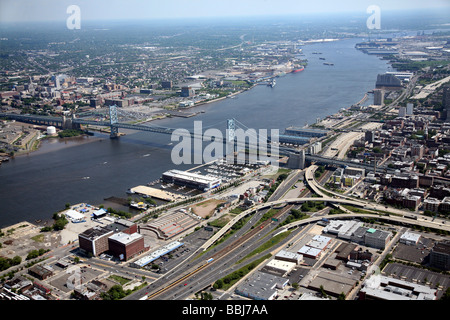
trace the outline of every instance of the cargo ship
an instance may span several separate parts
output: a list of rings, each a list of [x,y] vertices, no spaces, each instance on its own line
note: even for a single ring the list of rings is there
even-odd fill
[[[297,68],[292,71],[292,73],[296,73],[300,72],[304,70],[304,67],[302,66],[298,68]]]

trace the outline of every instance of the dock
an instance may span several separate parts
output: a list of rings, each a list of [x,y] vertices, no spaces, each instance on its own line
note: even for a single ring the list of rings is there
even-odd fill
[[[145,186],[138,186],[130,189],[131,193],[139,194],[166,201],[174,201],[178,199],[182,196],[162,190]]]

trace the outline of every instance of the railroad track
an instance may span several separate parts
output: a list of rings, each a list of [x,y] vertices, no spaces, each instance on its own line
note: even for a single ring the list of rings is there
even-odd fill
[[[227,246],[216,253],[204,263],[192,271],[188,273],[182,277],[176,280],[167,286],[158,290],[150,295],[146,296],[146,299],[149,300],[154,298],[172,288],[185,281],[199,272],[205,268],[217,262],[224,257],[230,254],[237,249],[243,244],[258,234],[262,230],[271,223],[271,220],[265,220],[259,227],[252,230],[246,233],[246,234]],[[287,205],[274,215],[272,218],[277,218],[281,216],[290,210],[295,205]]]

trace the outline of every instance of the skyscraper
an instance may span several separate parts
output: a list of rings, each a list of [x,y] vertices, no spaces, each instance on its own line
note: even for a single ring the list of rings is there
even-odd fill
[[[384,90],[378,89],[374,89],[374,105],[378,105],[383,106],[384,104]]]
[[[450,86],[448,85],[443,88],[443,94],[442,105],[443,109],[442,112],[441,119],[446,120],[450,120]]]
[[[411,103],[407,103],[406,110],[406,115],[413,115],[413,111],[414,105]]]

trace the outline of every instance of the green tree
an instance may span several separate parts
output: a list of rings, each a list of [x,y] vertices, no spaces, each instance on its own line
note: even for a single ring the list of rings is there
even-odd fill
[[[126,295],[125,291],[123,290],[122,286],[118,285],[113,285],[108,292],[102,294],[101,296],[103,300],[119,300],[125,297]]]
[[[223,283],[224,284],[222,279],[218,279],[214,284],[213,287],[216,289],[221,289],[223,287]]]
[[[327,298],[328,296],[325,291],[323,287],[323,285],[321,285],[320,288],[320,292],[323,298]]]

